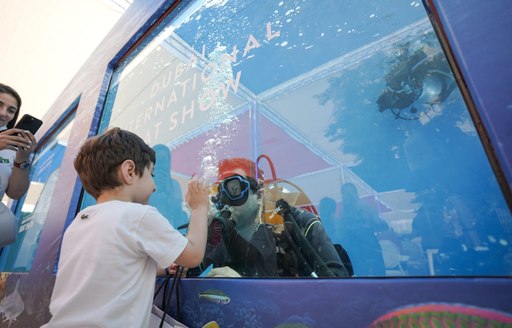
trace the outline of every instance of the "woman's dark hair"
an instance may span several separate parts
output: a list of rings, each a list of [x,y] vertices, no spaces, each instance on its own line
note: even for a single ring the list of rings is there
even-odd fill
[[[18,103],[17,110],[12,120],[6,125],[7,129],[13,128],[15,126],[20,110],[22,102],[20,95],[11,87],[7,85],[0,83],[0,93],[3,93],[8,94],[14,97]]]

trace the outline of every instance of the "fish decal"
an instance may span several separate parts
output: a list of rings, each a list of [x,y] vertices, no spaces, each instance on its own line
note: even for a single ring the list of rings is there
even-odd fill
[[[198,295],[199,299],[203,298],[204,299],[209,300],[208,301],[220,304],[227,304],[231,301],[230,297],[220,290],[210,289],[211,290],[206,290],[202,292],[198,293]]]
[[[428,328],[455,327],[459,328],[488,327],[512,327],[512,314],[506,313],[491,309],[487,309],[463,304],[430,303],[411,306],[395,310],[382,316],[373,322],[368,328],[401,327],[417,327]]]
[[[215,321],[211,321],[207,323],[200,328],[220,328],[219,324]]]
[[[18,290],[20,281],[18,278],[14,291],[10,294],[6,296],[1,300],[0,305],[0,313],[3,317],[3,322],[8,321],[8,325],[10,328],[11,323],[17,320],[18,316],[23,312],[25,308],[23,300]]]

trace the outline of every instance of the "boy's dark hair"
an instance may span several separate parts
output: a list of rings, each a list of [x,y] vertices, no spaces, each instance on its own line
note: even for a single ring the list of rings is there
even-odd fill
[[[15,98],[18,104],[16,113],[15,114],[12,120],[6,125],[7,129],[9,129],[13,128],[16,123],[20,110],[22,102],[20,95],[11,87],[7,85],[0,83],[0,93],[3,93],[8,94]]]
[[[141,177],[145,168],[156,162],[156,158],[154,150],[145,143],[140,137],[133,133],[119,128],[112,128],[101,135],[93,137],[85,142],[81,147],[74,161],[74,166],[82,182],[84,189],[96,199],[103,190],[111,189],[120,186],[122,183],[118,180],[117,169],[125,160],[132,160],[135,164],[135,172]]]

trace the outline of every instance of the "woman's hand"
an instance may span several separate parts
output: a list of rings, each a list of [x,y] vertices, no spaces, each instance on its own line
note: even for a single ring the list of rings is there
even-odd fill
[[[8,149],[16,151],[16,153],[14,161],[18,163],[28,162],[30,159],[30,155],[34,150],[37,145],[36,139],[31,132],[25,130],[13,128],[13,129],[6,130],[0,133],[0,149]],[[29,169],[13,169],[11,174],[10,174],[7,188],[5,194],[12,199],[19,199],[27,192],[29,185]]]
[[[31,152],[33,152],[37,144],[36,140],[32,133],[28,131],[20,129],[13,128],[4,131],[0,133],[0,150],[7,149],[13,150],[20,153],[27,160]]]
[[[30,131],[24,130],[20,130],[22,131],[20,134],[23,139],[24,147],[20,147],[17,153],[17,157],[21,157],[19,156],[20,154],[23,159],[23,160],[27,160],[32,152],[34,151],[37,145],[37,141],[34,136]],[[18,130],[20,129],[15,129]]]

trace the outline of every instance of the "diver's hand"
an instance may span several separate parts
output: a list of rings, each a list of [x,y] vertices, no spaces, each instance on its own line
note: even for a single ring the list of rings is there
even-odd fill
[[[208,273],[207,277],[235,277],[237,278],[242,276],[239,273],[228,266],[224,266],[226,267],[214,268]]]

